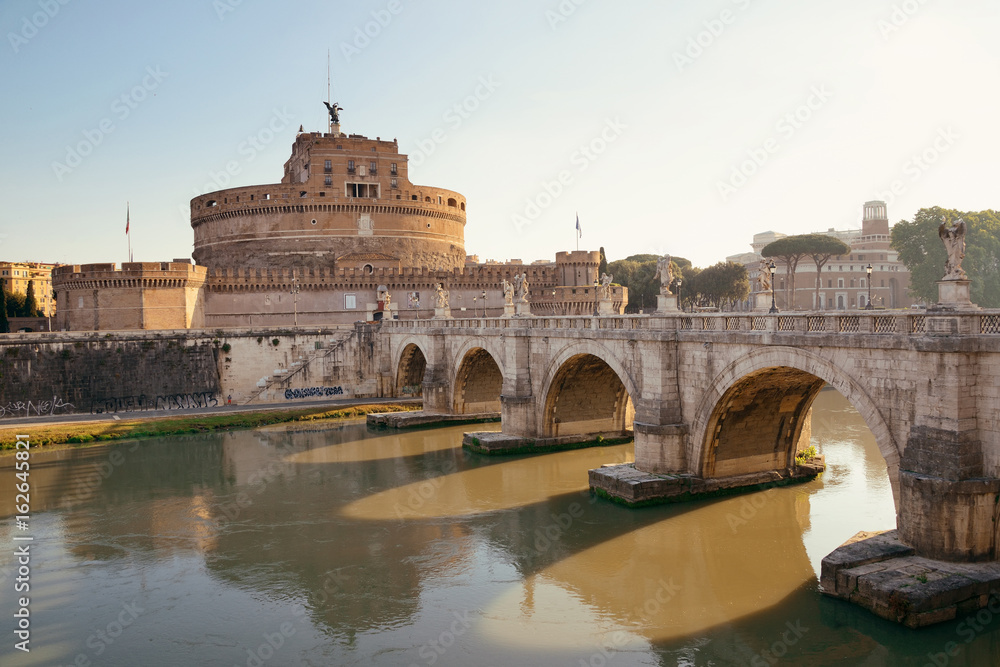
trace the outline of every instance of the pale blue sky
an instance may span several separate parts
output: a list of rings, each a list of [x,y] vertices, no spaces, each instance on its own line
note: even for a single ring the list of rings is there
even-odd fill
[[[639,252],[672,253],[704,266],[748,248],[753,233],[770,229],[790,233],[858,226],[863,201],[886,197],[893,223],[928,205],[973,210],[997,208],[997,137],[1000,6],[993,0],[961,2],[734,0],[691,1],[521,0],[493,3],[422,0],[327,1],[185,0],[163,3],[4,0],[0,5],[0,76],[5,89],[0,108],[0,255],[4,259],[88,263],[126,260],[125,201],[131,201],[134,259],[153,262],[191,255],[192,239],[186,207],[233,160],[240,170],[230,185],[277,183],[299,124],[312,131],[325,129],[326,53],[331,52],[335,100],[341,102],[343,130],[398,141],[411,156],[411,181],[460,191],[469,199],[466,252],[493,259],[546,259],[575,245],[575,215],[583,226],[582,250],[605,246],[610,260]],[[77,161],[66,153],[81,146],[90,153]]]

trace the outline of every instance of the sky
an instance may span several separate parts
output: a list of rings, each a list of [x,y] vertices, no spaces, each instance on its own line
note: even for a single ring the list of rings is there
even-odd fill
[[[772,230],[788,234],[859,227],[864,201],[885,199],[893,224],[931,205],[970,211],[998,208],[997,109],[1000,105],[1000,4],[993,0],[841,0],[835,3],[782,0],[509,0],[499,3],[446,0],[177,0],[167,3],[65,0],[3,0],[0,4],[0,80],[4,81],[0,111],[0,258],[77,264],[127,261],[126,205],[136,262],[190,257],[193,240],[188,211],[191,197],[222,188],[279,182],[297,131],[326,129],[327,53],[343,131],[399,141],[415,184],[454,189],[467,197],[466,252],[487,259],[552,259],[557,251],[604,247],[610,261],[638,253],[672,254],[704,267],[750,249],[753,233]]]

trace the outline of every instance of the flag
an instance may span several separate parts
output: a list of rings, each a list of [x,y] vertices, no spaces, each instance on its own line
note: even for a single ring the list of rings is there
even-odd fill
[[[578,238],[582,237],[582,230],[580,225],[579,218],[578,214],[577,213],[576,220],[576,230],[578,234]]]
[[[127,220],[125,232],[127,236],[129,232],[130,221],[129,206],[127,202]]]

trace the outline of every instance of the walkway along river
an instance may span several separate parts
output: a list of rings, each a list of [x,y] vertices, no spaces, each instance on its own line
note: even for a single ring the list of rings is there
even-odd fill
[[[0,663],[6,665],[463,665],[987,665],[1000,663],[1000,635],[992,612],[914,632],[818,593],[819,560],[856,531],[890,529],[896,521],[885,467],[865,423],[837,392],[823,391],[814,406],[813,439],[827,459],[827,473],[812,483],[732,497],[631,511],[588,495],[587,469],[631,459],[631,446],[622,445],[531,456],[485,458],[460,449],[463,426],[398,433],[368,431],[364,424],[308,425],[118,443],[112,446],[35,452],[32,457],[31,653],[16,652],[10,630],[0,648]],[[0,560],[0,611],[12,630],[14,565],[7,555]],[[14,457],[0,458],[0,491],[13,499]],[[12,546],[15,530],[10,517],[0,526],[0,542]]]

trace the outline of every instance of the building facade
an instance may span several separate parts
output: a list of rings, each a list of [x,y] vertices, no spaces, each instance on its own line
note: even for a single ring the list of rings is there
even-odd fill
[[[514,282],[515,275],[526,276],[532,312],[539,314],[587,315],[594,312],[600,252],[581,251],[558,253],[556,260],[524,264],[517,259],[502,263],[470,261],[464,246],[467,199],[455,191],[410,182],[407,156],[399,152],[398,142],[340,133],[338,122],[326,133],[299,131],[279,184],[230,188],[191,199],[191,223],[194,235],[193,267],[189,262],[104,264],[63,267],[53,276],[60,312],[55,328],[66,330],[90,329],[179,328],[342,324],[384,318],[432,318],[439,284],[448,291],[453,317],[500,316],[504,313],[503,281]],[[612,307],[620,314],[627,303],[627,288],[613,288]]]
[[[915,302],[908,292],[910,274],[890,244],[891,238],[886,202],[870,201],[864,204],[861,230],[837,230],[832,228],[820,233],[838,238],[850,247],[849,254],[833,257],[823,266],[819,276],[820,286],[817,300],[817,271],[815,263],[810,257],[804,257],[799,263],[794,274],[794,295],[785,263],[775,258],[774,297],[778,308],[785,310],[853,310],[866,308],[870,294],[872,307],[890,309],[907,308]],[[767,244],[786,236],[780,233],[769,231],[755,235],[751,245],[754,252],[730,256],[729,260],[744,264],[747,268],[753,291],[749,304],[762,302],[757,296],[762,292],[758,278],[762,250]],[[867,271],[869,264],[873,268],[870,277]]]
[[[28,283],[32,283],[36,302],[41,316],[46,318],[51,317],[55,314],[56,303],[53,297],[52,282],[52,271],[58,265],[50,263],[30,262],[0,262],[0,277],[5,291],[11,294],[27,294]]]

